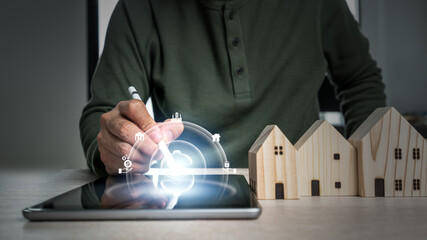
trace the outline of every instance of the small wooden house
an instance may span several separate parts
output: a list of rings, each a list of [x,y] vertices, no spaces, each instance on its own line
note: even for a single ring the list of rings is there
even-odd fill
[[[357,158],[355,149],[333,126],[326,121],[319,120],[314,123],[298,141],[295,145],[297,151],[297,155],[299,172],[299,188],[301,196],[349,196],[358,194],[357,169]]]
[[[356,147],[358,154],[359,184],[359,190],[360,196],[367,197],[397,197],[426,196],[427,188],[426,184],[427,166],[427,145],[426,141],[395,108],[391,107],[377,108],[362,124],[348,140]]]
[[[259,136],[250,149],[248,154],[249,162],[249,171],[250,185],[252,189],[256,194],[259,199],[299,199],[296,154],[295,148],[276,125],[268,125]]]

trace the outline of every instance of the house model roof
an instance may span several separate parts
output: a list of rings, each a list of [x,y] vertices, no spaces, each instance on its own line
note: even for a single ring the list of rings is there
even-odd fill
[[[249,152],[255,153],[259,151],[259,150],[265,142],[270,135],[274,132],[279,132],[285,139],[285,141],[291,145],[290,142],[283,133],[277,125],[267,125],[256,140],[249,150]]]
[[[294,147],[298,150],[312,137],[314,133],[320,129],[322,127],[327,127],[324,125],[328,125],[328,127],[324,130],[329,129],[334,132],[337,137],[342,139],[339,139],[344,141],[342,142],[347,142],[347,140],[337,131],[335,127],[334,127],[328,122],[324,120],[317,120],[304,134],[297,142]]]
[[[380,124],[380,121],[388,114],[397,115],[395,116],[400,116],[403,121],[406,121],[397,110],[393,107],[382,107],[384,108],[379,108],[377,109],[373,112],[371,114],[361,125],[350,137],[348,140],[351,141],[359,141],[363,139],[377,124]]]

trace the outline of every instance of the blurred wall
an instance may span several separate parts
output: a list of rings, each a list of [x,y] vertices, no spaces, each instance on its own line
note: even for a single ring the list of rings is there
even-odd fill
[[[386,83],[386,91],[389,105],[394,106],[402,113],[427,113],[427,0],[361,0],[360,10],[361,14],[361,25],[363,33],[369,38],[371,45],[371,53],[378,62],[383,71],[384,82]]]
[[[86,166],[79,138],[78,121],[83,107],[86,101],[87,67],[86,0],[14,0],[12,1],[0,1],[0,76],[1,118],[0,167],[18,167],[22,168],[45,167],[61,167],[80,168]]]

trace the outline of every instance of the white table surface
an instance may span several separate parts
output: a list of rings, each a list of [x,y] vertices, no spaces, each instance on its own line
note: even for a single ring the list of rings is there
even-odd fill
[[[32,171],[12,171],[0,170],[0,239],[133,239],[423,239],[427,239],[427,198],[381,198],[337,197],[308,197],[297,200],[260,200],[263,209],[260,217],[256,220],[203,220],[165,221],[91,221],[31,222],[22,217],[21,210],[25,208],[72,189],[95,179],[88,170]],[[247,169],[238,169],[236,173],[247,175]]]

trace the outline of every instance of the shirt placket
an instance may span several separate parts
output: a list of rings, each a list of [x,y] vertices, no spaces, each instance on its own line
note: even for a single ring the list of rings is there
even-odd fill
[[[247,66],[244,44],[239,12],[235,10],[225,8],[223,12],[224,21],[226,30],[226,35],[228,54],[230,63],[231,71],[231,77],[233,84],[234,97],[237,99],[246,99],[251,98],[251,94],[249,80],[249,74]]]

